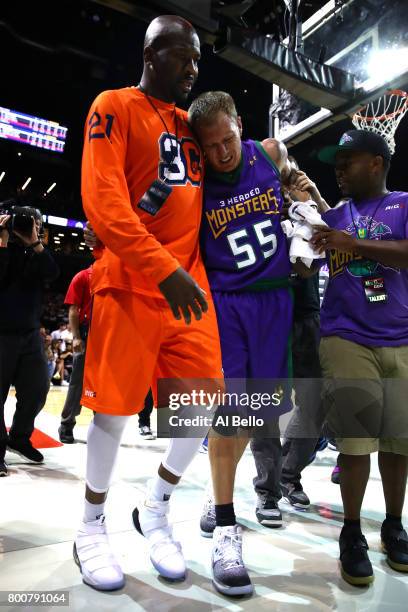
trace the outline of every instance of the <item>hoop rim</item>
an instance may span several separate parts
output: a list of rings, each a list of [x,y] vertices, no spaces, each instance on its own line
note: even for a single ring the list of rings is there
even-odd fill
[[[370,102],[366,105],[362,107],[357,111],[353,114],[353,120],[362,118],[366,121],[371,122],[375,120],[379,121],[383,121],[392,119],[408,109],[408,93],[400,89],[391,89],[384,93],[382,97],[394,95],[397,95],[401,98],[405,98],[405,103],[401,105],[401,107],[392,113],[388,113],[376,116],[363,116],[361,113],[362,110],[368,106]]]

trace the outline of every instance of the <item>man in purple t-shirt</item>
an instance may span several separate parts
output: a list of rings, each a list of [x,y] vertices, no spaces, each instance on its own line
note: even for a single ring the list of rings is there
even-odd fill
[[[370,471],[370,453],[379,451],[378,458],[386,506],[386,516],[381,529],[382,546],[390,566],[397,571],[408,572],[408,538],[401,521],[407,477],[408,435],[408,413],[406,409],[406,390],[408,386],[408,193],[387,191],[386,182],[391,157],[387,144],[381,136],[367,131],[351,130],[343,135],[338,146],[323,148],[318,155],[321,160],[335,165],[336,178],[342,194],[349,199],[323,216],[329,227],[319,227],[312,241],[320,252],[326,251],[330,276],[321,312],[321,333],[320,358],[324,380],[324,398],[328,412],[328,421],[335,434],[339,450],[340,483],[344,509],[344,524],[340,537],[341,576],[352,585],[366,585],[374,580],[373,570],[367,552],[368,546],[360,527],[360,511]]]

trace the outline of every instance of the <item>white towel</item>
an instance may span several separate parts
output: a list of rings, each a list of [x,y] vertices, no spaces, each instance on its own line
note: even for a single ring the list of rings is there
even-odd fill
[[[320,254],[312,247],[310,240],[314,232],[313,225],[327,225],[322,219],[318,211],[317,204],[310,199],[306,202],[294,202],[290,207],[288,213],[290,218],[281,223],[283,231],[290,240],[289,256],[292,263],[295,263],[298,258],[309,268],[312,264],[313,260],[326,257],[324,253]]]

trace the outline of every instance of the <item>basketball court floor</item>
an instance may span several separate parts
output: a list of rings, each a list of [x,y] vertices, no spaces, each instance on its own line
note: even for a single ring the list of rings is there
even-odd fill
[[[146,483],[156,471],[166,440],[143,441],[138,434],[137,418],[132,417],[124,436],[117,466],[115,482],[111,488],[107,505],[107,524],[113,546],[126,574],[126,586],[121,590],[110,594],[98,592],[83,584],[80,573],[72,558],[72,544],[81,515],[83,502],[87,427],[91,417],[90,411],[84,410],[76,430],[78,444],[44,448],[45,465],[30,465],[22,463],[17,455],[6,453],[10,476],[0,479],[0,591],[64,591],[70,602],[64,608],[49,605],[41,608],[46,610],[93,611],[182,611],[249,610],[289,612],[338,610],[344,612],[401,612],[407,609],[407,577],[389,568],[379,547],[379,530],[385,512],[375,455],[363,509],[363,530],[367,537],[375,573],[375,582],[371,587],[358,588],[348,585],[340,578],[338,570],[338,538],[342,522],[342,510],[339,486],[330,483],[330,474],[337,454],[329,450],[319,453],[315,463],[305,470],[303,482],[312,504],[308,512],[296,511],[284,502],[280,502],[284,520],[283,528],[271,530],[258,524],[254,515],[255,497],[252,486],[254,464],[250,452],[245,453],[238,472],[236,502],[239,520],[244,529],[243,555],[256,591],[251,598],[229,599],[216,593],[211,585],[210,570],[211,541],[200,536],[199,520],[209,473],[208,456],[198,453],[172,498],[171,516],[177,537],[182,543],[188,567],[187,580],[173,585],[159,578],[150,563],[147,544],[132,526],[131,511],[143,499]],[[59,416],[65,395],[65,390],[51,389],[45,408],[36,420],[36,428],[56,441]],[[6,611],[34,610],[32,605],[6,604],[3,592],[0,609]],[[6,405],[6,422],[10,423],[15,401],[12,391]],[[408,503],[404,515],[405,526],[408,521]],[[52,443],[42,436],[43,444]]]

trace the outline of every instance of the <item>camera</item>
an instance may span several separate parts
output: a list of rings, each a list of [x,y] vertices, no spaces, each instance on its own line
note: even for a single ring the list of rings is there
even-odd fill
[[[11,215],[5,226],[9,233],[17,232],[22,234],[25,236],[31,236],[33,219],[40,222],[40,229],[39,236],[43,235],[42,226],[42,216],[40,211],[34,207],[17,205],[12,201],[0,202],[0,215]]]

